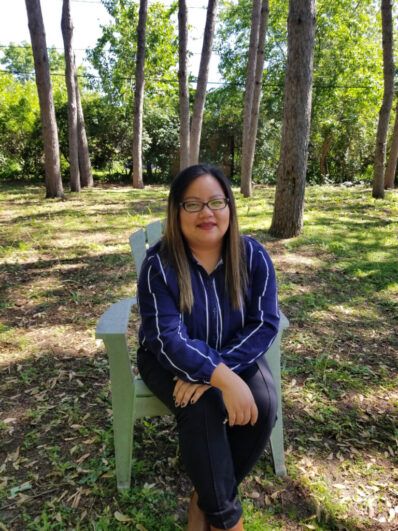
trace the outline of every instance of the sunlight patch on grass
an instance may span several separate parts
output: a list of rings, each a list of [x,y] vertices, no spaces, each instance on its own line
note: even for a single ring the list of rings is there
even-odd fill
[[[374,306],[366,304],[366,300],[362,298],[355,298],[343,305],[339,304],[330,304],[327,311],[319,312],[318,318],[328,319],[328,314],[332,314],[334,319],[339,320],[339,318],[345,323],[347,323],[347,318],[361,319],[371,321],[374,323],[379,318],[379,314],[377,310]]]

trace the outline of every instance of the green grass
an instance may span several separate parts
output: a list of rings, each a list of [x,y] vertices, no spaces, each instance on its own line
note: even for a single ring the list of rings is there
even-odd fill
[[[164,187],[151,187],[141,190],[105,185],[79,194],[67,194],[66,200],[44,200],[44,188],[33,186],[1,186],[0,309],[0,523],[8,529],[172,530],[185,529],[185,512],[191,488],[179,461],[176,428],[169,417],[140,421],[136,429],[132,490],[120,495],[115,486],[108,366],[103,347],[94,342],[95,323],[108,304],[134,292],[136,279],[128,246],[129,233],[155,219],[164,217],[168,190]],[[271,187],[257,187],[252,198],[246,200],[237,192],[241,229],[266,244],[277,269],[281,306],[291,325],[284,338],[283,385],[286,449],[289,477],[282,480],[274,477],[267,454],[241,488],[247,531],[310,529],[394,529],[398,521],[397,409],[398,295],[398,192],[388,192],[384,201],[373,200],[369,189],[316,186],[307,189],[304,231],[298,238],[281,241],[268,236],[274,191]]]

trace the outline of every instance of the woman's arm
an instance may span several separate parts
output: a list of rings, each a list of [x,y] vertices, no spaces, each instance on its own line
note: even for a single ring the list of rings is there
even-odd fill
[[[138,295],[141,318],[140,341],[142,346],[155,354],[162,365],[183,380],[193,382],[209,383],[212,373],[221,361],[219,353],[210,347],[203,341],[189,338],[178,307],[178,289],[174,271],[165,272],[158,253],[147,258],[143,264],[138,284]]]
[[[273,342],[278,332],[280,316],[278,306],[276,278],[274,269],[271,259],[261,245],[254,240],[249,240],[249,251],[248,255],[251,292],[250,300],[246,301],[244,325],[228,344],[224,346],[220,352],[223,362],[234,371],[239,373],[246,368],[267,351]]]

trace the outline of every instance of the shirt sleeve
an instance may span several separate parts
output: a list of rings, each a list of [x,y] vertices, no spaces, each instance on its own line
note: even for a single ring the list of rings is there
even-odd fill
[[[278,304],[276,278],[274,269],[271,259],[261,245],[254,240],[249,242],[249,249],[248,258],[249,268],[250,299],[246,301],[244,325],[234,337],[220,352],[223,362],[231,369],[238,373],[248,367],[268,350],[277,336],[280,318]]]
[[[140,338],[142,346],[154,353],[162,366],[174,373],[178,377],[187,381],[209,383],[214,370],[222,360],[218,352],[210,347],[202,340],[188,338],[187,330],[179,310],[177,299],[178,293],[170,287],[170,281],[174,281],[174,287],[177,279],[168,279],[158,254],[144,261],[138,284],[138,296],[141,319],[141,329]]]

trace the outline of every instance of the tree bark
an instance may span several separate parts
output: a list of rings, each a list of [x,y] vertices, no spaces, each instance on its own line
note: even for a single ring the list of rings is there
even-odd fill
[[[262,88],[262,82],[264,66],[264,52],[265,38],[268,20],[269,6],[268,0],[263,0],[261,5],[258,0],[254,0],[253,5],[252,23],[249,52],[248,71],[246,86],[244,112],[244,120],[242,150],[241,179],[241,192],[246,198],[252,195],[252,173],[256,140],[257,135],[259,111]]]
[[[235,170],[235,139],[234,135],[231,135],[230,144],[230,180],[232,180],[234,176]]]
[[[88,144],[85,126],[84,116],[76,73],[76,67],[75,69],[75,77],[76,81],[75,83],[76,93],[77,109],[78,125],[77,129],[78,137],[79,165],[81,187],[92,187],[94,184]]]
[[[281,151],[277,175],[277,182],[273,215],[270,233],[275,237],[288,238],[298,235],[302,229],[303,221],[304,199],[311,112],[313,59],[315,24],[315,0],[290,0],[289,5],[288,28],[288,52],[284,102],[284,112],[282,132]]]
[[[187,8],[185,0],[179,0],[178,22],[179,26],[179,71],[178,75],[179,79],[179,102],[180,124],[180,171],[189,165],[190,139],[190,120],[189,97],[187,54],[188,33],[187,22]]]
[[[331,134],[328,134],[324,139],[324,140],[322,144],[319,164],[320,162],[320,172],[323,177],[325,177],[328,173],[328,168],[327,159],[332,143],[332,139],[333,139]]]
[[[64,197],[60,168],[59,147],[58,134],[53,100],[45,33],[40,2],[40,0],[25,0],[34,59],[36,82],[39,100],[43,135],[45,167],[45,172],[46,198]]]
[[[389,121],[390,114],[393,100],[394,86],[394,70],[393,47],[392,16],[392,5],[391,0],[382,0],[381,6],[382,22],[383,67],[384,85],[383,102],[379,114],[379,118],[376,139],[374,162],[374,170],[372,196],[377,199],[384,198],[384,178],[386,151],[386,145]]]
[[[144,76],[145,54],[146,30],[147,8],[148,0],[140,0],[139,17],[137,31],[137,53],[135,79],[134,113],[133,136],[133,188],[144,188],[142,166],[142,133],[143,113],[144,91]]]
[[[398,156],[398,103],[397,101],[396,109],[394,126],[389,157],[388,160],[385,172],[385,178],[384,187],[385,189],[394,188],[394,184],[397,164]]]
[[[81,188],[80,181],[79,165],[78,146],[78,117],[76,95],[74,58],[72,45],[73,31],[73,26],[70,7],[70,0],[63,0],[62,16],[61,21],[61,27],[64,44],[65,60],[65,75],[68,97],[68,128],[69,150],[70,178],[70,186],[72,192],[79,192]]]
[[[217,6],[218,0],[209,0],[208,3],[206,21],[203,40],[200,65],[193,111],[190,138],[190,164],[197,164],[199,159],[200,142],[207,85],[209,65],[211,55],[213,38],[214,34]]]

